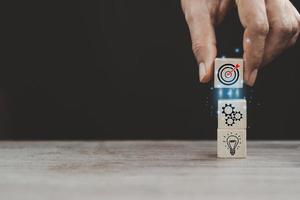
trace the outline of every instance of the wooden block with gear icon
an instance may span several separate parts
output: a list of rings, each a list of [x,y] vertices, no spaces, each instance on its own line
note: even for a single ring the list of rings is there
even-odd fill
[[[228,99],[226,100],[218,100],[218,128],[221,129],[246,129],[247,127],[247,109],[246,100],[244,99]]]
[[[217,88],[243,88],[243,59],[231,58],[217,58],[215,59],[214,78],[214,87]]]

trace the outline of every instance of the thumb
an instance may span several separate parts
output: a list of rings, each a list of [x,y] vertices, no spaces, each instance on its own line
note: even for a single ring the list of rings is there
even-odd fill
[[[201,14],[197,13],[197,15],[191,15],[186,18],[190,32],[192,44],[193,51],[199,66],[199,76],[200,82],[205,83],[211,80],[213,73],[214,60],[215,60],[217,54],[216,43],[216,39],[214,25],[209,13],[204,11],[205,12],[200,12]]]

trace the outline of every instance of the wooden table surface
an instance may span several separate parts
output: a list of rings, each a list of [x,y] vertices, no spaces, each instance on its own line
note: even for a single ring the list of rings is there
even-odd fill
[[[0,199],[7,200],[20,199],[24,200],[59,199],[98,199],[108,200],[113,199],[131,200],[152,199],[176,200],[181,199],[195,200],[203,199],[207,200],[216,199],[228,200],[243,199],[285,200],[292,199],[300,200],[300,141],[290,142],[248,142],[248,158],[235,160],[216,159],[216,141],[125,141],[87,142],[13,142],[1,141],[0,146]]]

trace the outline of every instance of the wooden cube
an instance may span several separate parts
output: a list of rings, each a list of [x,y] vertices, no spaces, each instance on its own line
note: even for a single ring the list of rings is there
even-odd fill
[[[215,59],[214,78],[214,87],[217,88],[243,88],[243,59],[229,58],[217,58]]]
[[[247,127],[247,107],[246,100],[244,99],[237,99],[231,100],[233,99],[229,99],[225,100],[218,100],[218,128],[221,129],[246,129]]]
[[[220,158],[246,158],[247,153],[246,144],[246,130],[244,129],[236,130],[238,129],[218,129],[217,134],[217,156]]]

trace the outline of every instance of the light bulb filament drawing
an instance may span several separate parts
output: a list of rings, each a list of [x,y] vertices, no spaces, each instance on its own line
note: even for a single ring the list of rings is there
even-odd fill
[[[230,153],[232,156],[235,155],[236,149],[238,145],[239,141],[238,137],[233,135],[232,135],[228,137],[227,140],[227,146],[229,147]]]

